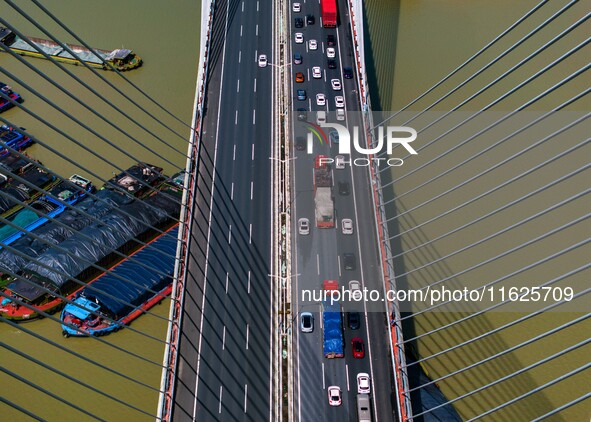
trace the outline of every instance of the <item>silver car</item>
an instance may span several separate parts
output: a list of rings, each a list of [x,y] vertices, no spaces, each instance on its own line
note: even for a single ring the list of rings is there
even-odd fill
[[[310,231],[310,224],[308,219],[306,218],[300,218],[298,221],[298,230],[300,235],[308,235]]]
[[[354,230],[353,229],[353,224],[352,220],[347,218],[342,220],[342,226],[341,224],[342,229],[342,233],[346,235],[352,235]]]

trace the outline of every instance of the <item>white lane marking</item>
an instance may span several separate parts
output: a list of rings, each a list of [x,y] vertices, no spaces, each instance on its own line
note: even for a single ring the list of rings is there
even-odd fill
[[[240,35],[242,38],[243,30],[243,25],[241,25],[240,30]]]
[[[226,332],[226,328],[225,324],[223,328],[222,343],[222,350],[225,350],[225,344]]]
[[[225,286],[225,292],[227,295],[228,291],[229,278],[229,274],[227,271],[226,275]]]
[[[324,81],[327,82],[326,71],[326,69],[324,69]]]
[[[310,81],[310,70],[311,69],[307,68],[307,80]]]
[[[255,50],[255,62],[258,62],[258,50]]]
[[[234,182],[232,182],[231,185],[231,200],[233,200],[234,184]]]
[[[248,274],[247,290],[248,294],[250,294],[251,278],[251,272],[249,269]]]
[[[230,225],[229,224],[228,240],[228,244],[231,244],[231,238],[232,226]]]
[[[237,83],[237,93],[241,92],[240,91],[240,81],[238,78]]]
[[[242,3],[242,12],[244,12],[244,0]]]
[[[244,401],[244,413],[248,412],[247,411],[247,400],[248,388],[247,384],[245,384]]]
[[[254,142],[251,146],[251,160],[254,160],[254,151],[255,147]]]
[[[221,413],[222,409],[222,400],[223,390],[223,386],[220,385],[219,396],[219,404],[218,413],[222,414]]]
[[[199,341],[195,379],[194,398],[192,419],[196,420],[199,381],[200,375],[200,370],[202,343],[204,318],[206,298],[206,293],[208,281],[209,259],[211,232],[211,224],[213,211],[214,207],[211,205],[208,220],[208,227],[206,256],[205,260],[204,281],[202,294],[201,313],[201,317],[199,327]],[[214,161],[214,167],[212,179],[212,189],[211,200],[213,204],[215,190],[215,180],[216,176],[215,165],[217,159],[217,155],[219,135],[220,116],[218,115],[216,126],[216,132],[214,154],[213,163]],[[224,40],[222,57],[220,93],[218,104],[218,109],[221,108],[224,75],[226,46],[227,37],[224,35]],[[226,21],[224,34],[228,33],[229,2],[227,2],[226,11]],[[221,410],[221,401],[220,403],[220,412]]]
[[[309,97],[309,110],[312,111],[312,106],[311,97]]]
[[[257,82],[256,77],[254,80],[254,91],[256,94]]]
[[[241,63],[241,51],[239,51],[239,55],[238,62]],[[241,32],[241,37],[242,35],[242,34]],[[240,30],[242,31],[242,29]]]
[[[235,162],[236,154],[236,144],[234,144],[233,149],[233,159]]]
[[[258,36],[258,32],[259,28],[258,24],[256,24],[255,35]]]
[[[339,277],[341,277],[341,266],[340,255],[337,255],[338,265],[339,273]]]
[[[324,363],[322,363],[322,377],[323,389],[326,389],[325,378]]]
[[[347,391],[350,391],[350,385],[349,376],[348,365],[346,365],[346,373],[347,387]]]
[[[239,110],[236,110],[235,115],[235,125],[237,125],[238,111]]]
[[[325,53],[325,49],[324,42],[321,42],[322,50],[323,55]]]
[[[253,197],[253,182],[251,181],[250,187],[251,185],[250,192],[250,198],[252,201]]]
[[[248,350],[249,340],[249,325],[247,322],[246,329],[246,350]]]
[[[256,122],[256,109],[253,109],[253,117],[252,124],[254,125]]]
[[[259,10],[259,1],[257,0],[257,13]]]
[[[249,244],[252,244],[252,223],[250,223],[249,226]]]
[[[319,276],[320,274],[320,267],[319,258],[319,254],[317,254],[317,272]]]

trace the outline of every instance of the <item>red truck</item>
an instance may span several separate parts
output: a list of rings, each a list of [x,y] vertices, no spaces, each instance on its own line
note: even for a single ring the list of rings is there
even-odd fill
[[[322,21],[323,27],[328,28],[333,28],[337,26],[337,9],[336,0],[321,0],[321,11]]]

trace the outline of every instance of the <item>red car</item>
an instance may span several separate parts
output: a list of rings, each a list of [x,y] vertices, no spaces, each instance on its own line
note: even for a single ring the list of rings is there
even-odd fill
[[[364,354],[365,354],[363,341],[361,338],[357,337],[352,339],[352,343],[353,357],[359,359],[364,358]]]

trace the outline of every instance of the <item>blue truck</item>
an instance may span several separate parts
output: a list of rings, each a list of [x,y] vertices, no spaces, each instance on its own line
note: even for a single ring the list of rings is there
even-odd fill
[[[332,298],[329,293],[325,293],[323,304],[323,349],[325,358],[344,358],[343,322],[340,303]],[[338,282],[334,280],[325,280],[323,287],[325,292],[339,289]]]

